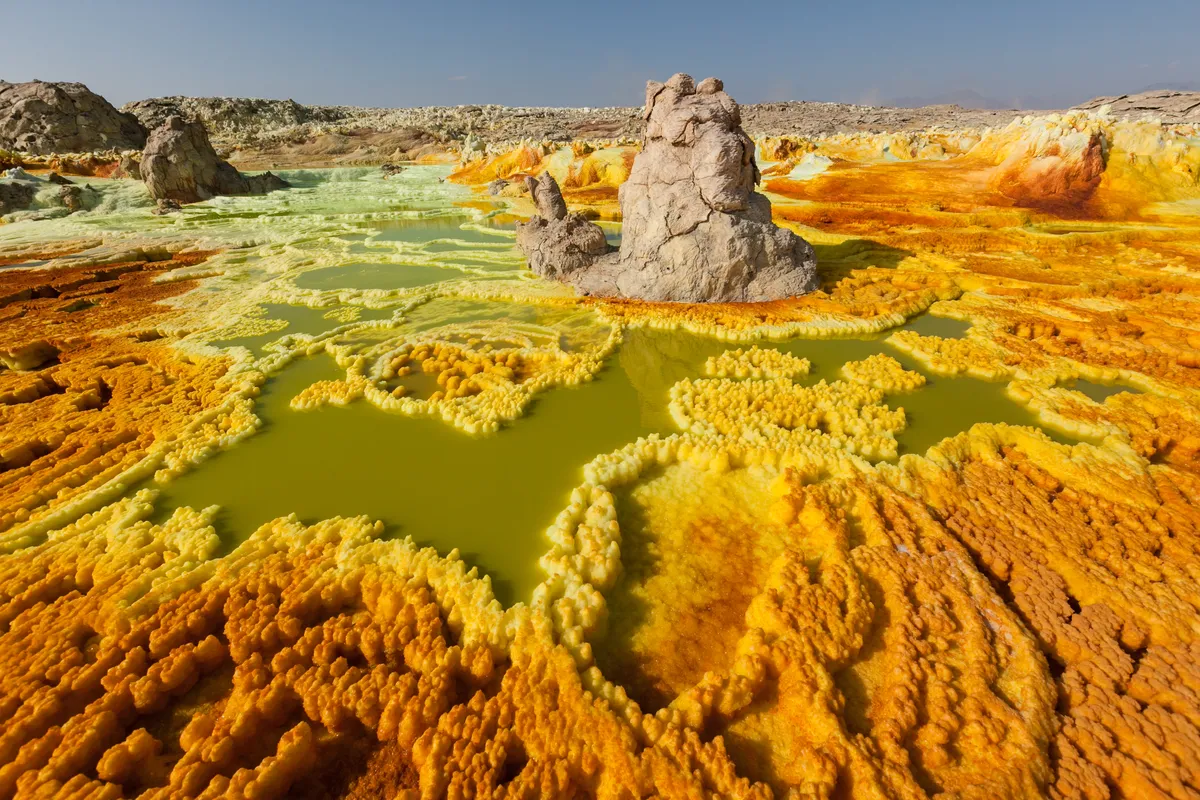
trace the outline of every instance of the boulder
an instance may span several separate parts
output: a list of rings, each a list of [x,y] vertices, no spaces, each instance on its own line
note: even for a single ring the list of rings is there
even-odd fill
[[[218,156],[210,143],[204,127],[200,122],[189,122],[177,116],[172,116],[149,136],[139,167],[141,175],[154,200],[183,204],[197,202],[219,195],[262,194],[289,186],[286,182],[269,172],[259,175],[245,176]]]
[[[83,196],[84,188],[77,185],[71,184],[64,184],[60,186],[59,201],[68,211],[68,213],[73,213],[84,209],[85,207]]]
[[[0,149],[20,151],[38,155],[116,150],[142,149],[146,141],[147,132],[135,116],[120,112],[104,99],[79,83],[55,83],[36,81],[21,83],[0,82]]]
[[[250,175],[243,175],[248,187],[248,194],[256,195],[265,194],[275,191],[290,188],[290,185],[283,179],[271,172],[266,172]]]
[[[567,213],[556,183],[544,174],[535,193],[540,214],[518,228],[518,242],[536,273],[568,282],[585,294],[681,302],[759,302],[801,295],[817,288],[816,260],[811,246],[795,233],[772,224],[770,201],[755,191],[760,175],[754,159],[754,144],[742,129],[738,105],[723,89],[721,81],[710,77],[697,85],[688,75],[678,74],[665,83],[648,82],[644,114],[647,122],[644,145],[618,195],[624,222],[620,252],[579,247],[604,238],[601,228]]]
[[[35,219],[62,216],[62,208],[68,214],[94,207],[100,198],[95,190],[86,185],[81,186],[55,172],[51,172],[44,178],[29,174],[23,168],[17,167],[0,174],[0,216],[21,212],[32,212],[26,218]]]
[[[129,154],[123,154],[118,161],[118,167],[111,176],[114,178],[123,178],[141,181],[140,163],[139,159]]]
[[[29,183],[4,179],[0,179],[0,216],[6,215],[13,212],[27,209],[33,204],[37,191],[35,185]]]
[[[538,275],[571,283],[594,265],[598,259],[612,251],[600,227],[577,215],[569,214],[557,183],[549,173],[544,173],[540,179],[528,177],[526,183],[539,213],[527,223],[517,227],[517,246],[526,254],[531,268]]]

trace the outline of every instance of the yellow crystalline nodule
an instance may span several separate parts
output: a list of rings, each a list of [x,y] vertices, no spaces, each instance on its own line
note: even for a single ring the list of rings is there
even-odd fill
[[[450,325],[436,329],[433,333],[410,336],[402,334],[382,339],[364,353],[351,355],[347,347],[335,344],[329,348],[345,362],[346,379],[316,383],[292,400],[293,409],[311,409],[326,403],[343,405],[362,397],[380,409],[412,416],[434,416],[470,434],[495,432],[501,424],[517,419],[537,393],[556,387],[576,385],[591,380],[619,339],[620,331],[615,328],[597,344],[577,350],[565,350],[557,339],[538,340],[529,331],[501,323]],[[406,382],[414,376],[430,376],[434,385],[425,396],[417,396]]]
[[[771,348],[754,347],[729,350],[720,355],[711,357],[705,363],[705,374],[710,377],[723,378],[783,378],[792,379],[807,375],[810,367],[809,361]]]
[[[718,435],[781,445],[792,442],[833,445],[872,459],[895,457],[897,444],[894,435],[905,428],[904,411],[889,409],[884,403],[882,390],[850,382],[820,382],[812,386],[799,386],[783,379],[734,381],[726,379],[682,380],[671,389],[670,413],[681,429],[696,434],[714,436]]]
[[[932,371],[945,375],[965,374],[984,379],[996,379],[1007,376],[1012,372],[997,357],[996,351],[973,339],[950,339],[934,336],[923,336],[911,331],[899,331],[888,338],[889,343],[918,360]]]
[[[356,321],[361,315],[361,309],[356,306],[345,306],[333,309],[324,313],[323,318],[344,323],[348,323]]]
[[[926,384],[926,378],[918,372],[907,370],[895,359],[885,354],[876,354],[860,361],[848,362],[842,367],[842,372],[847,380],[876,388],[888,393],[910,391],[917,389]]]

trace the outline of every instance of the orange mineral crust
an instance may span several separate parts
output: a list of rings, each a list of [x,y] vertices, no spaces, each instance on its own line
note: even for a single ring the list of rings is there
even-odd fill
[[[463,153],[464,161],[447,179],[459,183],[478,186],[498,181],[508,184],[495,193],[510,198],[528,197],[524,177],[548,172],[555,177],[564,196],[573,206],[585,208],[589,215],[605,218],[620,218],[616,209],[618,188],[628,178],[637,149],[633,144],[598,142],[575,142],[567,145],[548,143],[538,145],[524,144],[514,149],[494,154]]]
[[[32,173],[55,172],[65,175],[104,178],[121,176],[122,160],[131,157],[133,153],[119,153],[115,151],[77,154],[60,154],[36,155],[25,153],[16,154],[0,150],[0,168],[5,170],[15,167],[20,167]]]
[[[925,493],[939,517],[970,550],[980,568],[1019,615],[1046,654],[1058,688],[1058,725],[1049,752],[1054,771],[1049,791],[1056,796],[1186,797],[1198,786],[1200,704],[1196,695],[1197,590],[1194,572],[1200,484],[1194,475],[1155,465],[1133,476],[1096,468],[1088,476],[1055,458],[1044,463],[1017,447],[1003,446],[998,451],[970,454],[955,472],[934,476]],[[1105,491],[1105,482],[1114,480],[1121,489]]]
[[[218,548],[209,513],[179,512],[161,527],[145,522],[152,496],[148,491],[83,518],[50,540],[0,564],[0,592],[5,599],[0,646],[3,712],[9,721],[0,737],[0,794],[6,796],[153,797],[487,797],[656,796],[685,798],[707,793],[756,799],[771,795],[737,776],[719,741],[706,741],[694,731],[670,730],[651,745],[584,688],[572,657],[535,625],[516,629],[503,652],[480,636],[479,625],[453,612],[453,597],[482,590],[457,563],[376,538],[382,529],[361,519],[327,521],[311,528],[280,519],[219,561],[206,561]]]
[[[102,508],[0,562],[0,701],[9,723],[0,737],[0,790],[5,796],[194,797],[550,796],[554,797],[837,796],[927,797],[946,792],[977,797],[1188,796],[1197,781],[1195,638],[1200,629],[1194,576],[1197,480],[1186,473],[1055,445],[1018,429],[979,426],[919,458],[873,472],[820,447],[783,468],[730,462],[725,468],[670,460],[616,500],[627,537],[630,584],[611,594],[609,635],[580,650],[570,643],[571,620],[550,621],[521,607],[502,614],[487,587],[459,561],[391,539],[365,518],[331,520],[307,527],[286,518],[268,524],[224,557],[208,511],[181,509],[164,523],[150,523],[154,492],[144,491]],[[689,504],[693,492],[712,499],[707,509]]]
[[[190,290],[195,281],[154,282],[176,268],[200,263],[211,254],[197,252],[154,262],[137,261],[50,269],[5,269],[0,275],[0,361],[7,369],[0,370],[0,531],[10,531],[68,507],[138,464],[155,445],[170,442],[204,413],[215,411],[224,401],[224,392],[215,386],[227,367],[221,358],[185,361],[165,347],[153,325],[175,313],[159,302]]]

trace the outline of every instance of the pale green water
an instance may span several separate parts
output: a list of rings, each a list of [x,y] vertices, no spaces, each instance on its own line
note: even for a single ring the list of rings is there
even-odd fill
[[[322,308],[316,309],[305,306],[281,304],[265,304],[266,318],[284,320],[289,324],[282,330],[263,334],[213,341],[214,345],[220,347],[242,346],[248,349],[253,355],[258,356],[263,354],[265,346],[282,338],[296,334],[319,335],[347,324],[324,316],[334,308]],[[358,321],[364,321],[390,318],[392,314],[391,310],[360,309]]]
[[[539,581],[535,562],[547,546],[542,534],[582,478],[582,467],[595,455],[610,451],[651,430],[640,424],[640,396],[621,370],[606,370],[599,379],[576,388],[559,389],[540,396],[527,415],[496,436],[474,438],[461,433],[440,421],[410,418],[377,410],[365,402],[298,412],[289,408],[290,398],[315,381],[341,375],[329,357],[321,356],[297,361],[267,385],[256,408],[266,424],[256,435],[165,486],[161,507],[222,505],[217,525],[228,542],[242,539],[267,520],[294,512],[307,523],[332,516],[368,515],[386,522],[390,535],[407,535],[444,553],[459,546],[466,560],[491,574],[498,597],[505,603],[526,599]]]
[[[954,319],[935,316],[931,314],[924,314],[909,322],[904,328],[925,336],[935,336],[950,339],[959,339],[965,337],[971,326],[970,323]]]
[[[1114,383],[1104,383],[1094,382],[1083,379],[1078,379],[1065,385],[1069,388],[1082,393],[1097,403],[1103,403],[1109,397],[1118,394],[1127,392],[1133,394],[1138,394],[1137,390],[1122,384]]]
[[[345,266],[327,267],[303,273],[295,279],[297,288],[322,290],[331,289],[401,289],[429,285],[448,280],[462,280],[467,274],[454,268],[421,265],[374,263],[353,263]]]

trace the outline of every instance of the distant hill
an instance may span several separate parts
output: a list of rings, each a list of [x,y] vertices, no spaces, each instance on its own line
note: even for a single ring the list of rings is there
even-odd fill
[[[1138,93],[1142,93],[1165,90],[1181,92],[1200,92],[1200,81],[1185,81],[1181,82],[1163,82],[1154,84],[1144,87]]]
[[[1002,100],[984,95],[974,89],[961,89],[928,96],[910,96],[890,98],[883,101],[884,105],[903,108],[917,108],[940,105],[957,105],[963,108],[991,110],[1042,110],[1062,108],[1068,105],[1060,99],[1043,96],[1021,96],[1006,100]]]

